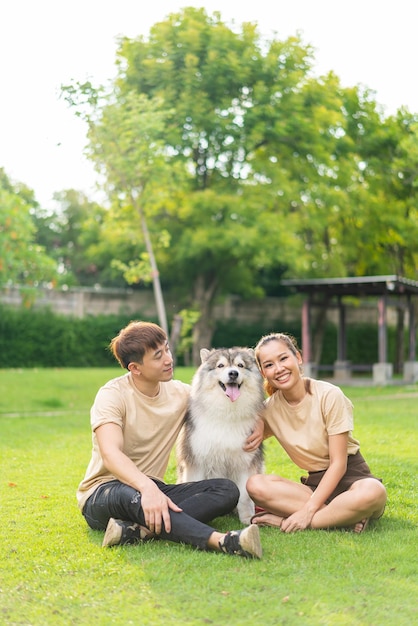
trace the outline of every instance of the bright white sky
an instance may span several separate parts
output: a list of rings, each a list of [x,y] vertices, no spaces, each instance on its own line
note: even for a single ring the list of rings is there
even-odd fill
[[[418,3],[414,0],[222,0],[191,1],[163,0],[74,0],[67,2],[56,0],[11,0],[3,2],[0,17],[0,165],[13,180],[23,182],[35,191],[36,198],[46,208],[52,208],[52,193],[70,188],[82,190],[92,196],[95,178],[92,166],[82,155],[86,141],[84,125],[59,97],[60,84],[91,79],[94,84],[104,84],[115,75],[116,38],[120,35],[131,37],[148,34],[150,27],[185,6],[205,7],[209,14],[219,10],[223,20],[239,25],[245,21],[256,22],[261,33],[267,35],[274,33],[280,40],[300,32],[304,42],[315,47],[318,75],[333,70],[340,78],[344,86],[363,84],[375,91],[377,100],[390,115],[403,105],[414,113],[418,112],[417,62],[418,58]]]

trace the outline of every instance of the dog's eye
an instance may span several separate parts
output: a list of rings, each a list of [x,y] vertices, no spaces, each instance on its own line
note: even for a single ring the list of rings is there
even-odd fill
[[[244,364],[240,363],[238,365],[239,368],[243,368],[244,366]]]
[[[224,366],[224,364],[222,363],[220,363],[216,366],[219,368],[223,368]]]

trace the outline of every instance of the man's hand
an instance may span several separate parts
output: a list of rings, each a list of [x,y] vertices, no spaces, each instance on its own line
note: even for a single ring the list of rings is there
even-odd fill
[[[151,481],[146,488],[141,491],[141,505],[144,513],[145,523],[151,532],[159,535],[163,527],[168,534],[171,530],[171,523],[169,511],[181,512],[182,510],[169,498]]]

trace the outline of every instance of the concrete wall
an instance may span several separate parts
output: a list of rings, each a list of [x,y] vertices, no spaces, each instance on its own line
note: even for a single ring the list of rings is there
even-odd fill
[[[130,314],[147,318],[158,318],[152,290],[73,288],[65,290],[43,289],[39,288],[34,305],[35,308],[47,307],[59,314],[77,317],[102,314]],[[231,296],[215,306],[215,319],[235,319],[238,323],[245,324],[262,321],[267,323],[276,321],[289,322],[300,321],[302,298],[265,298],[261,300],[244,300],[236,296]],[[356,307],[347,307],[346,316],[347,323],[370,323],[377,324],[377,304],[369,300]],[[6,288],[0,291],[0,302],[8,305],[20,306],[24,303],[18,288]],[[179,311],[179,307],[175,300],[175,295],[171,294],[166,297],[167,314],[169,318]],[[329,309],[328,320],[338,325],[338,313],[336,309]],[[394,308],[389,307],[387,312],[389,325],[394,325],[396,321]]]
[[[45,289],[39,288],[33,307],[37,309],[44,307],[50,308],[54,313],[82,318],[86,315],[113,314],[127,314],[141,312],[144,316],[155,317],[155,306],[152,292],[147,292],[128,290],[74,288],[65,290]],[[24,303],[22,296],[18,289],[8,288],[0,291],[0,301],[5,304],[16,306],[20,306]]]

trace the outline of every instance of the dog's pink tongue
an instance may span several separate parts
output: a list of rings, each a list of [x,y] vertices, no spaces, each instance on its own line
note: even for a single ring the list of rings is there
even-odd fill
[[[238,385],[234,384],[235,385],[226,385],[226,389],[225,393],[233,403],[239,396],[240,394],[240,389],[239,389]]]

